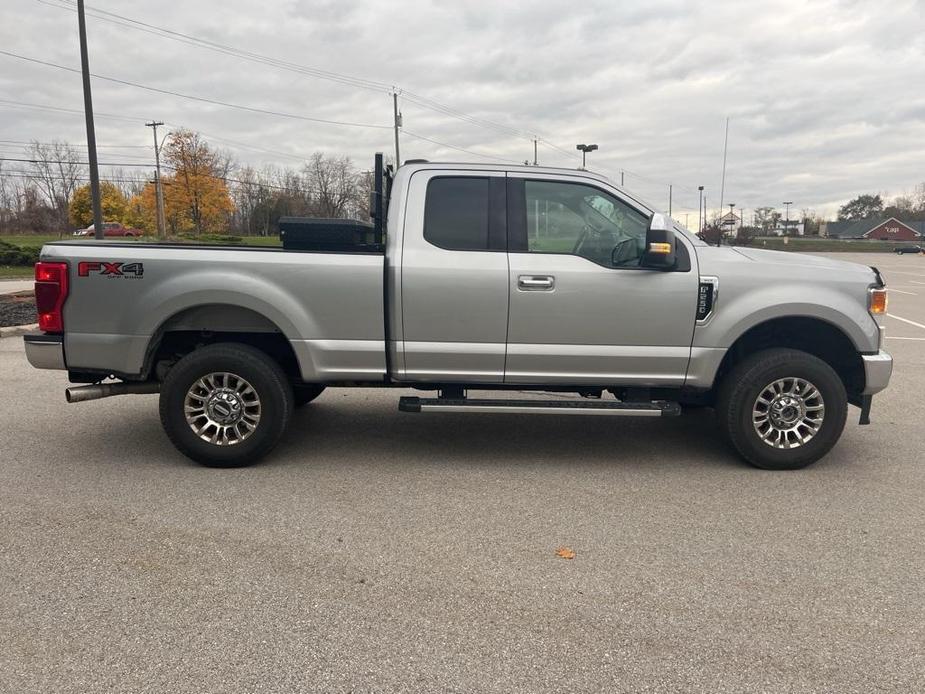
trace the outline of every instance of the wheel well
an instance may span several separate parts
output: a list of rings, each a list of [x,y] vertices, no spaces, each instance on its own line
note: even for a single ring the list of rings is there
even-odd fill
[[[833,368],[841,379],[849,395],[862,393],[865,383],[863,362],[857,349],[846,334],[830,323],[819,319],[807,317],[788,317],[771,320],[753,327],[737,339],[729,349],[719,367],[714,383],[719,384],[725,375],[738,363],[749,355],[761,350],[775,347],[795,349],[809,353],[823,360]]]
[[[278,363],[292,381],[301,380],[301,372],[297,358],[290,342],[274,323],[259,313],[240,307],[217,304],[193,307],[180,312],[164,322],[152,339],[145,362],[144,375],[149,378],[152,374],[158,380],[163,380],[167,372],[180,358],[201,347],[222,342],[230,342],[249,345],[264,352]]]

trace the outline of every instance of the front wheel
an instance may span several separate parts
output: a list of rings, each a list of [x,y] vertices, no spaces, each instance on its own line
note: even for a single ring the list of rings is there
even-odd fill
[[[159,408],[162,423],[168,436],[177,449],[193,460],[210,467],[238,467],[255,463],[273,449],[282,437],[293,411],[293,391],[280,366],[265,353],[250,346],[232,343],[219,343],[198,349],[182,358],[168,373],[161,389]]]
[[[762,469],[787,470],[803,468],[822,458],[835,445],[843,430],[847,415],[847,395],[841,379],[827,363],[809,353],[788,349],[768,349],[750,356],[734,367],[725,377],[718,393],[716,412],[720,427],[735,449],[751,464]]]

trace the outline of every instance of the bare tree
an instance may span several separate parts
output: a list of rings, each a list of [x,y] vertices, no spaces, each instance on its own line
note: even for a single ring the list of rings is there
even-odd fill
[[[136,194],[140,194],[149,180],[153,180],[153,172],[151,172],[150,179],[142,170],[135,168],[127,170],[121,167],[116,167],[109,169],[106,173],[101,175],[101,180],[107,180],[114,184],[122,193],[126,198],[130,198]]]
[[[314,153],[303,169],[306,182],[311,189],[318,217],[343,218],[355,194],[356,175],[348,156],[327,157],[322,153]]]
[[[68,223],[68,208],[72,195],[86,175],[86,168],[81,162],[81,156],[77,150],[67,143],[56,140],[48,144],[32,141],[29,147],[29,157],[31,161],[31,177],[48,204],[54,211],[60,226],[59,233],[64,233]]]
[[[215,150],[213,168],[215,175],[221,178],[228,178],[238,167],[235,157],[229,150],[225,149]]]

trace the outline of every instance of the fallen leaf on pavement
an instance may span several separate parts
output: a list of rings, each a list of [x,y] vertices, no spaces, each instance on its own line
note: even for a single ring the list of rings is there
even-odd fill
[[[569,560],[574,559],[576,555],[575,551],[568,547],[560,546],[556,551],[556,555],[561,558]]]

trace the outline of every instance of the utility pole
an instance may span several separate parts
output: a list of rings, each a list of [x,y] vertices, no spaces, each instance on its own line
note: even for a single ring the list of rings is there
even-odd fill
[[[724,193],[726,169],[728,142],[729,121],[729,117],[727,116],[725,129],[723,161],[722,176],[721,189],[720,208],[720,214],[724,203]]]
[[[668,188],[669,196],[669,203],[668,207],[669,217],[673,216],[672,215],[673,190],[672,184],[669,184]]]
[[[397,96],[397,91],[393,91],[393,108],[394,128],[395,150],[395,168],[398,169],[401,163],[400,157],[399,140],[399,130],[402,125],[402,116],[398,109]]]
[[[537,150],[538,140],[535,136],[533,140],[534,148],[534,152],[533,165],[537,167]]]
[[[790,206],[794,203],[791,201],[784,201],[783,203],[785,206],[785,223],[784,236],[789,235],[789,212]]]
[[[702,222],[703,216],[703,196],[704,186],[700,185],[698,188],[700,199],[698,211],[698,233],[702,232],[703,226]]]
[[[622,188],[624,185],[624,172],[625,171],[621,170],[620,175],[620,184]]]
[[[100,240],[104,238],[104,230],[100,196],[100,187],[94,121],[92,103],[84,7],[84,0],[77,0],[77,6],[83,89],[88,149],[88,157],[95,238]]]
[[[163,122],[153,121],[144,124],[148,127],[153,127],[154,146],[156,161],[155,183],[156,201],[156,220],[158,237],[162,239],[166,238],[166,232],[165,213],[159,156],[160,147],[157,136],[157,127],[165,124]]]

